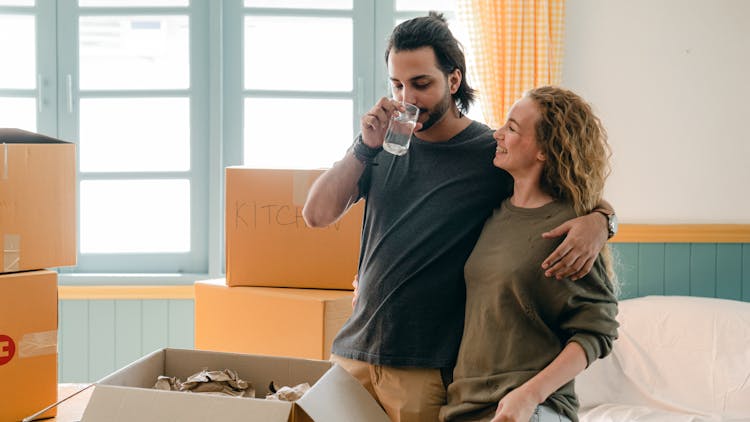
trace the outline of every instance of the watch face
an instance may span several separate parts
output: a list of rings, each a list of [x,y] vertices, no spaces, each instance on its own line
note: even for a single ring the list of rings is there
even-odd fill
[[[617,233],[618,229],[618,222],[617,217],[615,214],[611,214],[613,215],[608,216],[609,225],[609,229],[612,234],[613,235]]]

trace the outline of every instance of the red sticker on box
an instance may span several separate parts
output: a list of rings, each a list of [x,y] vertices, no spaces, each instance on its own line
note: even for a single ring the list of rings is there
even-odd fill
[[[15,344],[12,338],[6,335],[0,334],[0,366],[5,364],[9,362],[13,357],[15,353]]]

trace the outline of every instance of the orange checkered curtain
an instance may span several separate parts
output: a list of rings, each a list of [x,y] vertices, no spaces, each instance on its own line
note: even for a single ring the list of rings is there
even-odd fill
[[[502,125],[509,109],[518,98],[527,90],[537,86],[560,83],[561,78],[564,17],[565,0],[457,0],[458,17],[467,29],[470,45],[473,52],[473,62],[469,67],[471,82],[478,89],[485,120],[490,127],[496,128]]]

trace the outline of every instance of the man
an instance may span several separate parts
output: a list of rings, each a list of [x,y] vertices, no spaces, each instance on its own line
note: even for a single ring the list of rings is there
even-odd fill
[[[361,133],[344,157],[314,183],[302,213],[309,226],[324,227],[336,221],[356,200],[366,198],[357,288],[358,298],[352,315],[334,341],[331,359],[352,373],[375,397],[394,421],[436,421],[458,350],[463,327],[465,295],[463,267],[489,214],[509,195],[512,181],[508,174],[492,165],[496,147],[491,129],[464,116],[475,96],[465,79],[465,58],[442,15],[433,13],[401,23],[394,29],[385,52],[394,99],[382,98],[361,120]],[[541,264],[549,276],[579,278],[587,273],[607,238],[606,220],[598,212],[569,221],[545,235],[554,236],[567,235],[561,246]],[[408,154],[397,157],[381,150],[390,116],[403,108],[402,101],[419,106],[420,115]]]

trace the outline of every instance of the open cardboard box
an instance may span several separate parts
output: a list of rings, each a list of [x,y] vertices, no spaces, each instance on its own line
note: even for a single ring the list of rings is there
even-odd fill
[[[277,422],[390,422],[386,414],[358,381],[340,367],[326,361],[167,348],[156,351],[102,379],[96,385],[81,422],[118,421],[160,422],[170,420],[185,422],[210,421]],[[205,368],[211,370],[234,369],[240,378],[252,383],[259,398],[242,398],[194,393],[165,391],[152,389],[159,375],[178,377],[183,380]],[[307,381],[313,386],[302,398],[294,403],[264,399],[271,380],[277,385],[293,386]]]

